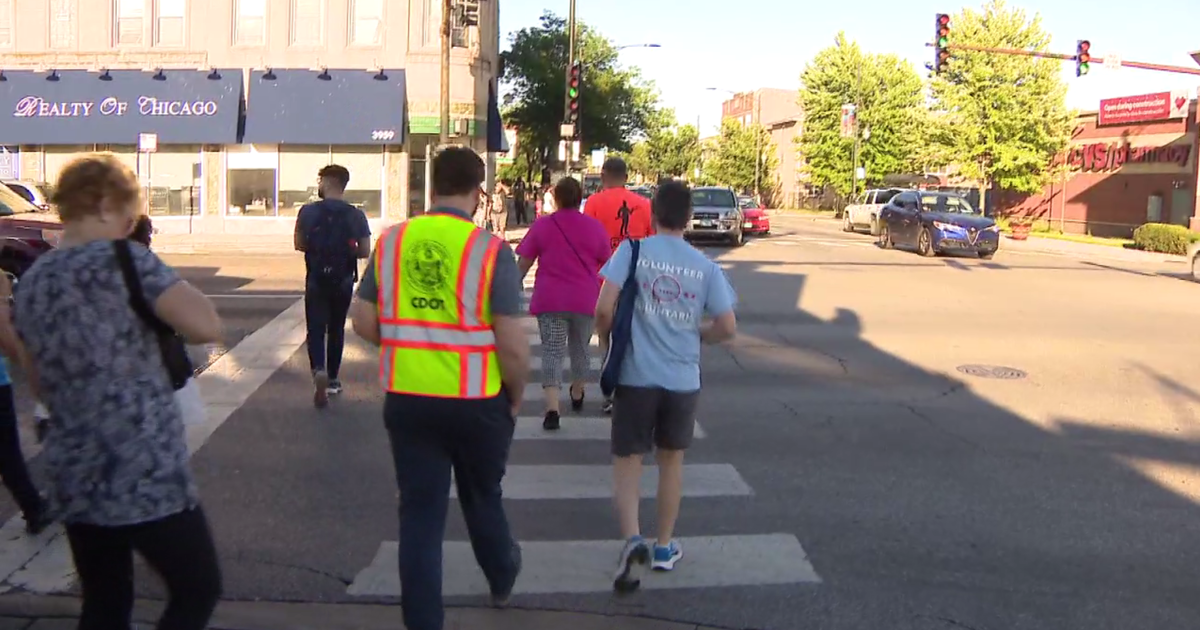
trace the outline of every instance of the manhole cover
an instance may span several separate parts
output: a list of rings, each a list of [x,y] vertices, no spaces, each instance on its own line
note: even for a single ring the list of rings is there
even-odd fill
[[[964,374],[975,377],[1008,380],[1013,380],[1022,379],[1027,376],[1026,372],[1014,368],[1002,366],[980,365],[964,365],[956,367],[958,371]]]

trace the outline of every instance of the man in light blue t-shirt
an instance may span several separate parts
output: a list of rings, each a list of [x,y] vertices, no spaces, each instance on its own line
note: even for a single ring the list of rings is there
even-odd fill
[[[735,294],[720,267],[684,240],[682,235],[692,216],[692,201],[689,187],[679,182],[668,182],[657,190],[652,210],[657,235],[642,239],[635,273],[639,289],[632,322],[631,340],[623,360],[614,399],[612,426],[612,453],[614,457],[614,500],[625,544],[614,581],[614,590],[623,593],[636,589],[647,567],[670,571],[684,554],[678,542],[672,538],[682,491],[683,453],[691,444],[700,387],[700,343],[720,343],[733,337],[736,331]],[[608,340],[620,290],[628,275],[633,250],[627,240],[617,250],[601,271],[604,282],[597,305],[596,326],[599,339]],[[653,548],[640,534],[638,513],[643,456],[655,450],[660,475],[657,537]]]

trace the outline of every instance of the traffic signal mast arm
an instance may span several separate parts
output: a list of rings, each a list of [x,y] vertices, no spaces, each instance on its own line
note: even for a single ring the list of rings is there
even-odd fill
[[[1053,59],[1072,61],[1076,59],[1076,55],[1033,51],[1019,49],[986,47],[956,44],[951,43],[944,47],[950,50],[960,50]],[[1200,75],[1200,68],[1192,68],[1179,66],[1132,61],[1121,59],[1121,66],[1139,69],[1195,75]],[[1104,59],[1093,55],[1089,62],[1103,63]]]

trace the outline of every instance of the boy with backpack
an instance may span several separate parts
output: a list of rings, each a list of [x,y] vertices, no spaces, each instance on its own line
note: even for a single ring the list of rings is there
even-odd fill
[[[314,387],[314,405],[320,409],[328,405],[329,395],[341,394],[342,386],[338,378],[344,347],[344,328],[358,274],[358,260],[369,257],[371,245],[369,224],[363,211],[342,200],[351,175],[345,167],[332,164],[319,170],[318,196],[321,200],[304,205],[298,214],[294,237],[295,249],[304,253],[306,269],[305,308],[307,327],[307,346]]]

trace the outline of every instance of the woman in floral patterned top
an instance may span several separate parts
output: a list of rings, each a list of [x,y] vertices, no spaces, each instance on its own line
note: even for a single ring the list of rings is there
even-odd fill
[[[64,227],[62,247],[41,256],[22,278],[15,305],[16,327],[27,349],[38,394],[51,416],[44,441],[49,512],[63,521],[82,588],[81,628],[129,628],[133,602],[133,552],[138,552],[162,577],[170,596],[158,629],[200,630],[206,626],[220,594],[220,577],[214,545],[187,462],[189,457],[181,415],[154,331],[135,313],[116,253],[115,242],[130,236],[138,218],[139,187],[133,173],[110,153],[82,157],[62,170],[53,198]],[[144,299],[158,317],[193,343],[215,342],[221,338],[220,322],[211,301],[143,246],[130,243],[129,248]]]

